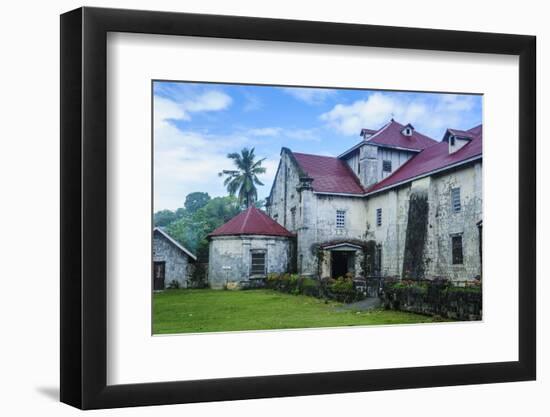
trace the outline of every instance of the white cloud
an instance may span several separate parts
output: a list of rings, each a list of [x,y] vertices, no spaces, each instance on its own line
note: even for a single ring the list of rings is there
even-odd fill
[[[377,92],[372,94],[365,100],[358,100],[350,104],[338,104],[331,110],[321,115],[320,119],[330,127],[345,135],[358,135],[362,128],[378,128],[389,121],[392,117],[402,123],[411,123],[420,131],[437,139],[441,136],[441,130],[447,127],[456,127],[460,125],[465,112],[471,111],[475,103],[472,96],[445,94],[438,95],[434,100],[432,95],[430,100],[419,96],[412,99],[406,96],[402,98],[398,96]]]
[[[154,96],[154,123],[155,127],[165,124],[169,123],[169,119],[189,120],[189,117],[182,106],[171,100],[157,96]]]
[[[279,163],[279,155],[274,155],[270,157],[263,161],[262,166],[266,168],[266,173],[261,176],[260,180],[264,183],[264,187],[259,187],[258,192],[258,199],[264,199],[269,195],[277,170]]]
[[[255,128],[247,130],[246,134],[251,136],[260,138],[265,137],[273,138],[276,137],[283,137],[296,140],[303,141],[320,141],[319,128],[302,129],[298,129],[275,127],[265,127],[263,128]]]
[[[231,104],[232,100],[230,96],[222,92],[218,91],[208,91],[190,100],[188,100],[183,103],[183,107],[189,112],[216,111],[222,110],[226,108]]]
[[[245,99],[245,103],[243,107],[243,111],[245,112],[249,112],[261,109],[263,106],[263,104],[259,97],[253,94],[248,93],[244,93]]]
[[[285,136],[291,139],[302,141],[310,141],[319,142],[321,139],[319,132],[319,129],[315,128],[309,129],[285,129]]]
[[[335,95],[337,91],[329,89],[311,88],[306,88],[291,87],[287,88],[281,88],[284,92],[308,104],[314,105],[323,103],[327,98]]]
[[[175,209],[182,206],[186,195],[191,192],[198,191],[207,191],[212,197],[226,195],[227,193],[223,185],[223,179],[218,176],[218,172],[224,169],[232,168],[231,161],[227,158],[226,154],[253,144],[247,132],[228,135],[214,135],[207,132],[185,131],[168,122],[167,119],[181,116],[177,108],[172,107],[168,102],[161,112],[154,116],[160,120],[155,124],[154,135],[154,199],[155,211],[162,209]],[[267,174],[260,176],[265,187],[260,187],[259,194],[262,198],[269,193],[269,188],[275,175],[273,165],[279,162],[267,159],[263,164],[267,169]]]
[[[190,99],[180,102],[176,101],[156,95],[154,97],[154,121],[156,126],[167,123],[171,120],[191,120],[191,113],[203,112],[210,111],[218,111],[223,110],[230,106],[232,100],[230,96],[222,92],[216,91],[208,91],[202,94],[197,95]]]
[[[260,137],[275,137],[280,135],[283,130],[282,128],[278,127],[266,127],[264,128],[260,128],[250,129],[248,132],[250,135]]]

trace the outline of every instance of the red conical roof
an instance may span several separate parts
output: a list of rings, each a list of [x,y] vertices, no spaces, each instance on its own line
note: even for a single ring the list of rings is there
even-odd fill
[[[254,207],[249,207],[248,209],[240,213],[208,235],[210,237],[214,236],[235,235],[256,235],[279,236],[290,237],[294,235],[275,221],[262,211]]]

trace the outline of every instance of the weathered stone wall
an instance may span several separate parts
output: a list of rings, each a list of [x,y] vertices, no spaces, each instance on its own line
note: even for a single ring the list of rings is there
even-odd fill
[[[278,174],[273,185],[268,214],[289,230],[297,233],[297,259],[298,274],[316,276],[329,269],[330,265],[319,266],[318,245],[332,240],[357,239],[365,241],[373,240],[382,245],[382,258],[381,275],[386,276],[402,276],[405,258],[410,196],[425,193],[428,199],[428,220],[421,261],[424,278],[445,277],[456,280],[472,279],[481,274],[481,263],[479,253],[479,231],[477,224],[482,218],[482,166],[480,162],[415,181],[406,185],[363,198],[358,197],[332,196],[314,193],[312,189],[300,181],[300,172],[287,153],[283,152]],[[379,178],[382,158],[392,158],[393,171],[411,156],[406,152],[396,151],[387,156],[375,146],[362,146],[357,161],[349,166],[363,163],[360,176],[363,183],[370,181],[367,177],[372,176]],[[461,234],[463,241],[463,265],[452,265],[451,235]],[[451,189],[455,187],[461,187],[461,211],[456,213],[451,209]],[[336,229],[336,210],[346,210],[346,224],[344,229]],[[382,208],[382,225],[378,226],[376,222],[376,212],[377,208]]]
[[[282,152],[277,174],[274,181],[267,209],[267,214],[288,230],[295,233],[301,225],[299,220],[302,216],[302,207],[299,190],[297,189],[300,182],[300,175],[296,166],[291,160],[288,152]]]
[[[442,174],[421,179],[402,187],[367,197],[367,217],[370,235],[376,242],[382,244],[382,276],[402,276],[411,195],[426,193],[428,198],[428,221],[425,242],[422,252],[425,278],[442,277],[457,280],[473,279],[481,274],[481,262],[479,254],[479,230],[477,224],[482,218],[482,164],[480,162],[452,171],[447,171]],[[452,265],[451,236],[458,234],[462,236],[463,250],[463,265]],[[455,187],[461,187],[461,210],[456,213],[452,210],[451,191]],[[376,212],[378,208],[382,208],[382,226],[376,226]]]
[[[481,262],[479,252],[479,230],[477,224],[482,218],[482,163],[478,162],[468,167],[432,177],[432,183],[429,189],[430,211],[430,225],[427,251],[427,255],[430,260],[428,271],[429,275],[447,277],[453,279],[471,279],[481,274]],[[463,248],[463,265],[452,265],[451,235],[461,235]],[[455,187],[460,187],[461,209],[458,213],[452,210],[451,191]]]
[[[350,167],[358,177],[364,186],[367,187],[381,180],[390,175],[417,153],[414,152],[371,145],[367,142],[357,150],[347,156],[345,160]],[[383,160],[391,161],[391,172],[383,172]]]
[[[251,250],[266,250],[266,267],[267,273],[282,273],[291,270],[292,252],[292,239],[284,237],[256,236],[215,236],[210,240],[209,251],[208,282],[212,288],[223,288],[225,284],[247,281],[251,278],[250,272],[251,266]]]
[[[371,239],[382,245],[382,251],[381,274],[384,276],[400,276],[402,272],[409,205],[410,187],[402,187],[368,197],[366,203],[367,208],[366,220],[369,226],[369,240]],[[376,213],[378,208],[382,208],[382,224],[378,226],[376,220]]]
[[[311,191],[302,191],[303,211],[302,227],[298,232],[298,272],[304,275],[319,276],[319,268],[317,250],[317,245],[336,240],[352,239],[365,240],[367,228],[365,220],[366,212],[365,198],[357,197],[350,197],[316,194]],[[336,228],[336,210],[345,210],[345,228]]]
[[[153,261],[165,262],[165,286],[169,285],[171,281],[177,281],[182,288],[187,288],[188,280],[191,279],[193,271],[193,264],[189,262],[189,256],[179,249],[161,234],[156,232],[153,237]]]
[[[436,315],[457,320],[469,321],[482,319],[482,292],[480,287],[455,287],[444,282],[433,281],[422,285],[401,286],[385,285],[381,294],[381,299],[386,309],[405,311],[429,315]]]
[[[379,181],[378,180],[379,165],[381,165],[381,161],[378,160],[378,147],[373,145],[365,145],[360,148],[359,160],[360,172],[359,177],[361,182],[365,187],[369,187]]]

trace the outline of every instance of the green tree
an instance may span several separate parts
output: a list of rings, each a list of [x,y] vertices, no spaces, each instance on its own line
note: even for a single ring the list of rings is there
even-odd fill
[[[233,196],[212,198],[204,207],[199,209],[194,213],[183,217],[169,224],[166,230],[171,236],[197,255],[197,256],[202,263],[208,259],[208,244],[207,235],[215,229],[225,223],[239,213],[240,209],[240,205],[237,198]]]
[[[231,153],[226,156],[232,160],[237,169],[233,170],[224,170],[218,174],[220,177],[225,175],[224,186],[226,186],[229,193],[232,196],[238,195],[239,203],[249,208],[257,199],[257,185],[261,186],[265,185],[258,179],[258,175],[267,172],[261,165],[265,158],[255,161],[254,149],[243,148],[240,153]]]
[[[164,227],[166,226],[177,219],[176,213],[170,210],[163,210],[156,212],[154,215],[154,225],[157,227]]]
[[[184,206],[187,212],[191,214],[195,213],[198,210],[206,205],[211,199],[208,193],[204,192],[194,192],[187,195],[185,201]]]

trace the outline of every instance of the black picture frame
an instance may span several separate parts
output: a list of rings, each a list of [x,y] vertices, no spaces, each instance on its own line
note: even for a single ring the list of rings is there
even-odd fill
[[[536,38],[532,36],[274,19],[96,8],[85,7],[63,14],[61,18],[61,368],[61,401],[81,409],[90,409],[322,394],[534,380],[536,376],[536,114]],[[106,41],[108,32],[120,32],[328,44],[514,55],[519,56],[519,244],[519,361],[505,362],[265,376],[107,386],[107,304],[106,266],[107,220],[107,109]]]

